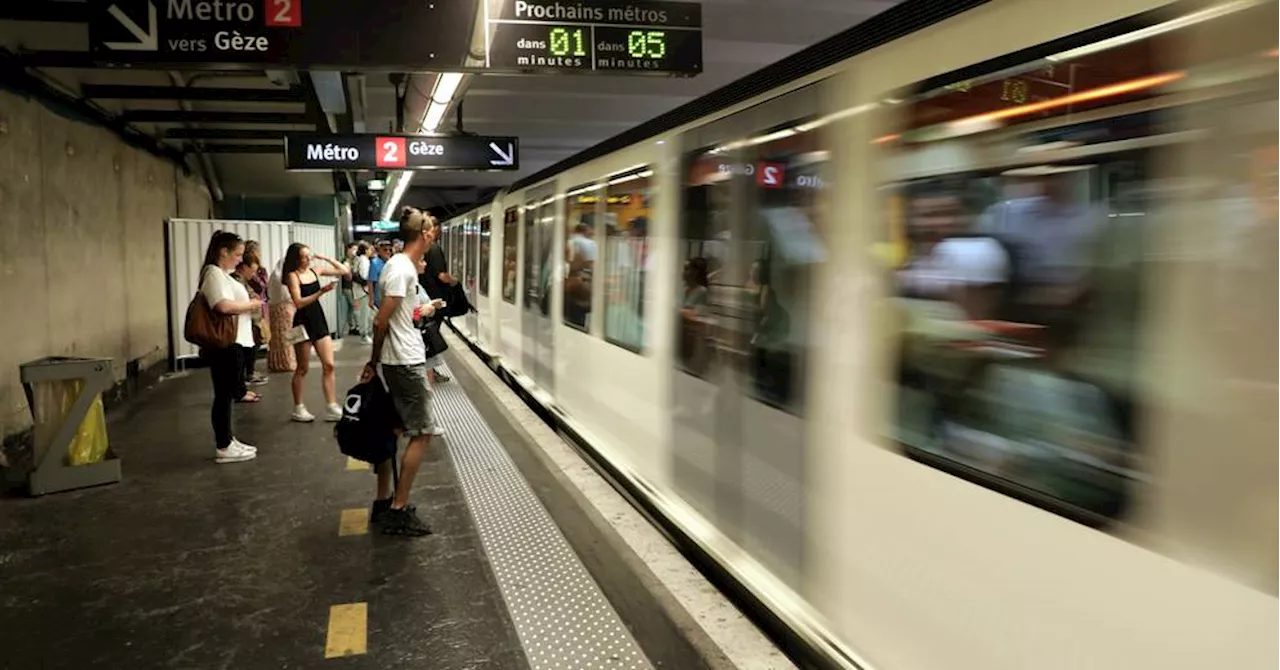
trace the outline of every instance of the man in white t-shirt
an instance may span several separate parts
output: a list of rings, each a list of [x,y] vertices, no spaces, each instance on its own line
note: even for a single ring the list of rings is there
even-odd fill
[[[897,283],[901,294],[919,298],[951,301],[961,308],[969,320],[995,319],[999,291],[1010,279],[1011,261],[1003,246],[995,238],[979,236],[965,236],[961,202],[955,195],[942,193],[917,197],[912,204],[912,231],[917,240],[917,254],[908,267],[898,272]]]
[[[400,478],[393,496],[391,489],[391,471],[389,461],[378,466],[378,489],[370,519],[381,526],[385,534],[423,536],[432,532],[408,503],[409,494],[431,436],[443,434],[434,421],[431,410],[431,392],[427,377],[426,350],[420,330],[415,326],[415,316],[428,319],[440,304],[437,300],[421,305],[418,295],[418,265],[429,245],[430,217],[418,209],[406,207],[400,217],[399,238],[404,241],[404,250],[386,261],[378,281],[379,308],[374,320],[372,355],[362,374],[362,383],[372,380],[380,363],[382,374],[402,423],[403,433],[410,438],[401,465]]]

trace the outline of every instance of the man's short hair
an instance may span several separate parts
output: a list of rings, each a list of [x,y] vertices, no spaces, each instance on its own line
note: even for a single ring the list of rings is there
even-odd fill
[[[419,209],[412,207],[404,207],[399,220],[398,239],[404,242],[408,242],[420,238],[429,225],[429,216]]]

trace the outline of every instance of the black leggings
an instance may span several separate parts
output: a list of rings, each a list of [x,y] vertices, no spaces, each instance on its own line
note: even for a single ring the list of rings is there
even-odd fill
[[[235,344],[222,349],[208,351],[203,354],[209,366],[214,392],[211,414],[211,421],[215,437],[215,447],[222,450],[231,444],[233,438],[232,421],[232,412],[235,401],[244,395],[245,382],[244,377],[245,368],[244,363],[245,349],[239,345]]]
[[[243,361],[244,379],[247,383],[255,374],[258,347],[243,349]]]

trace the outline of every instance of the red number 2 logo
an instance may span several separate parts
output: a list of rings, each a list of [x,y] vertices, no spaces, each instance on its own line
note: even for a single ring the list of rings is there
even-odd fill
[[[301,27],[302,23],[301,8],[301,0],[265,0],[264,14],[266,18],[266,25],[273,27]]]
[[[377,137],[376,142],[376,166],[381,167],[404,167],[406,163],[406,138],[388,137]]]

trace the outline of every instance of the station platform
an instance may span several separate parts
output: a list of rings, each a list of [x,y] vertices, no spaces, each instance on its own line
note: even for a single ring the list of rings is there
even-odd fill
[[[215,465],[208,417],[211,392],[207,371],[196,369],[172,376],[108,417],[113,448],[123,461],[124,479],[120,484],[36,498],[0,499],[0,668],[427,668],[438,670],[493,668],[782,668],[791,665],[776,652],[737,663],[658,583],[600,511],[585,504],[554,465],[541,457],[519,418],[503,408],[459,343],[447,355],[452,381],[437,385],[434,404],[447,435],[433,442],[411,498],[435,534],[414,539],[371,533],[367,520],[375,479],[367,467],[340,454],[329,423],[291,424],[290,374],[272,374],[259,404],[236,406],[236,436],[260,449],[256,461]],[[369,349],[349,340],[338,356],[338,392],[353,385]],[[318,368],[308,379],[308,406],[322,408]],[[701,613],[702,620],[743,621],[722,602],[723,612]]]

